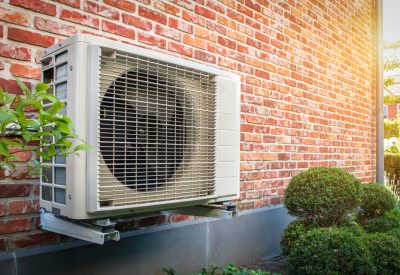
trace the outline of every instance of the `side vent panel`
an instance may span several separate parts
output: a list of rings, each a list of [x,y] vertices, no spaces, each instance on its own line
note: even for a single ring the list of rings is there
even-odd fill
[[[216,83],[213,75],[156,60],[106,48],[101,48],[99,84],[97,128],[98,144],[97,156],[98,162],[98,192],[97,196],[99,210],[110,207],[119,207],[155,204],[191,199],[214,198],[216,189],[215,153],[216,125]]]

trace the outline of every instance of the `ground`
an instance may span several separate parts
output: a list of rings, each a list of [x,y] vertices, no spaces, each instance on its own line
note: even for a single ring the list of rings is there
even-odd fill
[[[280,256],[275,258],[267,260],[261,260],[255,264],[248,266],[248,268],[255,269],[260,269],[264,271],[267,271],[273,274],[274,273],[285,275],[288,273],[287,268],[287,257],[283,256]]]

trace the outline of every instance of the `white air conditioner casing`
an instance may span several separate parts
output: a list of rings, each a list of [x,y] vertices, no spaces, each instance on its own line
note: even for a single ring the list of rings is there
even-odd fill
[[[54,157],[43,171],[40,183],[40,206],[49,212],[72,219],[84,220],[162,210],[186,206],[213,203],[237,199],[239,194],[240,168],[240,79],[238,75],[197,63],[143,48],[88,35],[77,35],[45,50],[42,60],[43,70],[43,81],[49,84],[54,92],[66,105],[64,112],[73,119],[75,133],[94,148],[68,157]]]

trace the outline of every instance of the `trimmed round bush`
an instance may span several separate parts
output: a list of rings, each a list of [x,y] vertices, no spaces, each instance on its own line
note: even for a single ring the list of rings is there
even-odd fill
[[[336,228],[315,228],[310,230],[299,238],[293,245],[288,257],[288,262],[289,274],[318,275],[322,274],[326,275],[351,274],[375,274],[375,269],[367,246],[362,238],[342,228]]]
[[[367,233],[384,233],[396,228],[400,227],[400,211],[396,209],[395,209],[388,212],[387,212],[382,216],[377,217],[366,220],[361,221],[360,223]]]
[[[370,234],[367,238],[369,248],[376,270],[377,274],[382,275],[396,274],[400,274],[400,240],[390,235],[382,233],[378,233],[374,234]]]
[[[361,218],[368,218],[381,216],[384,213],[395,208],[396,203],[396,199],[392,192],[388,190],[385,186],[375,183],[362,184],[362,191],[360,210],[360,214]]]
[[[300,218],[307,224],[315,224],[321,226],[329,226],[338,224],[347,218],[348,214],[358,207],[361,201],[361,182],[355,177],[348,172],[342,169],[331,167],[314,167],[297,175],[291,179],[285,193],[285,197],[284,204],[288,210],[289,214]]]
[[[303,222],[299,220],[294,220],[296,221],[291,222],[284,231],[282,235],[281,240],[282,254],[284,255],[288,255],[294,242],[298,240],[300,237],[306,233],[307,229]]]

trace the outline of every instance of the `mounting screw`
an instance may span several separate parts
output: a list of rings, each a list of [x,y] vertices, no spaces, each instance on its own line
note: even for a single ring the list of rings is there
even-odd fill
[[[229,201],[227,202],[223,202],[223,205],[227,207],[227,211],[236,211],[236,204],[233,202]]]

